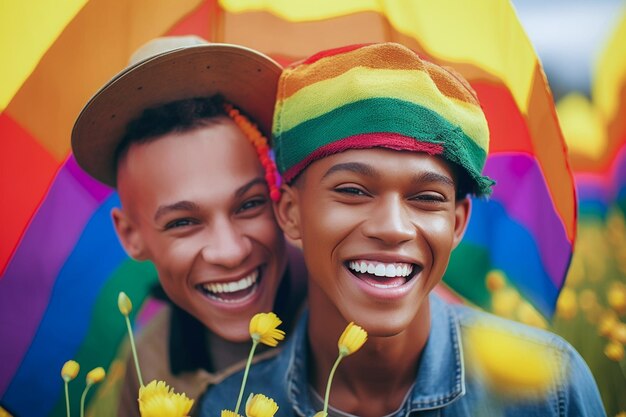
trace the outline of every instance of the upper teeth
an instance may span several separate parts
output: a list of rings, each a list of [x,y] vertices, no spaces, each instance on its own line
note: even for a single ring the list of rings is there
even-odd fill
[[[204,289],[211,292],[216,293],[231,293],[243,290],[248,288],[255,284],[257,280],[258,276],[258,270],[255,271],[243,278],[237,281],[230,282],[224,283],[208,283],[203,285]]]
[[[414,265],[407,263],[384,263],[361,260],[359,261],[350,261],[348,267],[356,272],[372,274],[376,276],[395,277],[405,277],[411,274]]]

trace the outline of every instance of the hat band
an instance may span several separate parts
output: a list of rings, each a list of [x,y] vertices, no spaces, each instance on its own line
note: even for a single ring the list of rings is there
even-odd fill
[[[384,148],[399,151],[424,152],[430,155],[438,155],[443,153],[443,145],[417,141],[413,138],[394,133],[377,132],[348,137],[326,145],[314,151],[302,161],[286,171],[283,175],[284,182],[289,183],[294,179],[309,165],[319,159],[348,150],[357,149]]]

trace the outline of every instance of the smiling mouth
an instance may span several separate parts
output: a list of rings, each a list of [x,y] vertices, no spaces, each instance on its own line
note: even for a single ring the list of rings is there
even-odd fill
[[[388,289],[400,287],[410,281],[421,269],[418,265],[410,263],[388,263],[366,260],[355,260],[347,262],[347,266],[351,273],[359,279],[374,287],[384,289]]]
[[[237,303],[246,301],[255,293],[261,280],[260,267],[244,277],[235,281],[221,282],[214,282],[198,285],[197,287],[203,294],[212,299],[217,301],[229,303]]]

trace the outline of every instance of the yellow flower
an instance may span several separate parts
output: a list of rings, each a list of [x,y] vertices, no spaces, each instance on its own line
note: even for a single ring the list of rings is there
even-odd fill
[[[619,412],[619,413],[614,416],[616,417],[626,417],[626,411],[623,411]]]
[[[610,336],[611,333],[618,321],[613,311],[608,311],[601,316],[599,321],[598,330],[599,334],[606,337]]]
[[[123,291],[119,293],[118,298],[118,306],[119,310],[124,316],[128,316],[132,310],[132,303],[128,296]]]
[[[560,366],[558,356],[555,351],[550,348],[503,329],[498,329],[478,323],[467,329],[467,351],[470,358],[468,372],[475,373],[495,389],[506,395],[523,398],[537,395],[549,388],[558,380]]]
[[[350,322],[340,337],[338,344],[339,351],[341,356],[347,356],[355,352],[360,349],[367,339],[367,333],[364,329],[357,325],[352,322]]]
[[[317,412],[313,417],[327,417],[328,414],[322,410],[322,411]]]
[[[543,329],[547,329],[548,325],[546,321],[536,309],[531,305],[527,302],[521,302],[517,310],[517,315],[519,319],[522,323]]]
[[[246,417],[273,417],[277,411],[279,407],[274,400],[268,397],[261,394],[255,394],[257,395],[250,394],[250,395],[246,404]]]
[[[139,392],[139,403],[140,413],[142,417],[187,417],[194,401],[190,399],[184,394],[176,394],[164,381],[151,381],[148,385],[140,387]]]
[[[610,288],[607,295],[607,300],[609,305],[617,312],[621,315],[626,312],[626,287],[622,284],[618,283],[614,283]]]
[[[93,369],[87,374],[86,379],[86,383],[89,384],[94,384],[99,382],[103,380],[105,376],[105,371],[102,367],[98,367]]]
[[[75,361],[73,360],[69,360],[63,365],[61,373],[62,379],[66,382],[68,382],[72,380],[76,377],[78,373],[80,368],[79,364]]]
[[[576,293],[570,288],[565,287],[562,291],[557,301],[557,314],[558,316],[567,320],[571,319],[576,316],[577,310]]]
[[[606,346],[604,350],[605,355],[610,359],[614,361],[618,362],[623,359],[624,355],[624,349],[623,345],[614,341],[610,341]]]
[[[222,410],[221,413],[221,417],[242,417],[241,415],[230,410]]]
[[[0,407],[0,417],[12,417],[12,415],[1,406]]]
[[[583,311],[588,312],[592,310],[596,307],[598,303],[596,293],[588,288],[581,291],[579,297],[579,305]]]
[[[285,332],[277,328],[282,322],[275,313],[272,312],[268,313],[258,313],[251,319],[249,327],[250,334],[253,340],[264,344],[273,347],[277,346],[278,341],[283,340],[285,336]]]
[[[611,331],[610,336],[611,339],[618,342],[622,344],[626,344],[626,324],[621,322],[616,322]]]
[[[503,272],[499,270],[492,270],[487,274],[486,279],[486,286],[489,291],[492,292],[502,289],[506,286],[506,280]]]
[[[506,287],[502,289],[495,292],[492,297],[492,309],[494,313],[502,317],[512,318],[514,312],[519,304],[520,300],[520,296],[518,292],[514,289],[510,287]]]

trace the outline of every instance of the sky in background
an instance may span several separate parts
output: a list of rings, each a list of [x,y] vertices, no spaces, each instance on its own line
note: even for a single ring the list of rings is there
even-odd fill
[[[598,54],[615,27],[621,15],[626,9],[626,0],[513,0],[519,16],[542,62],[556,100],[569,92],[579,91],[589,95],[591,80]],[[626,53],[626,45],[623,52]]]

